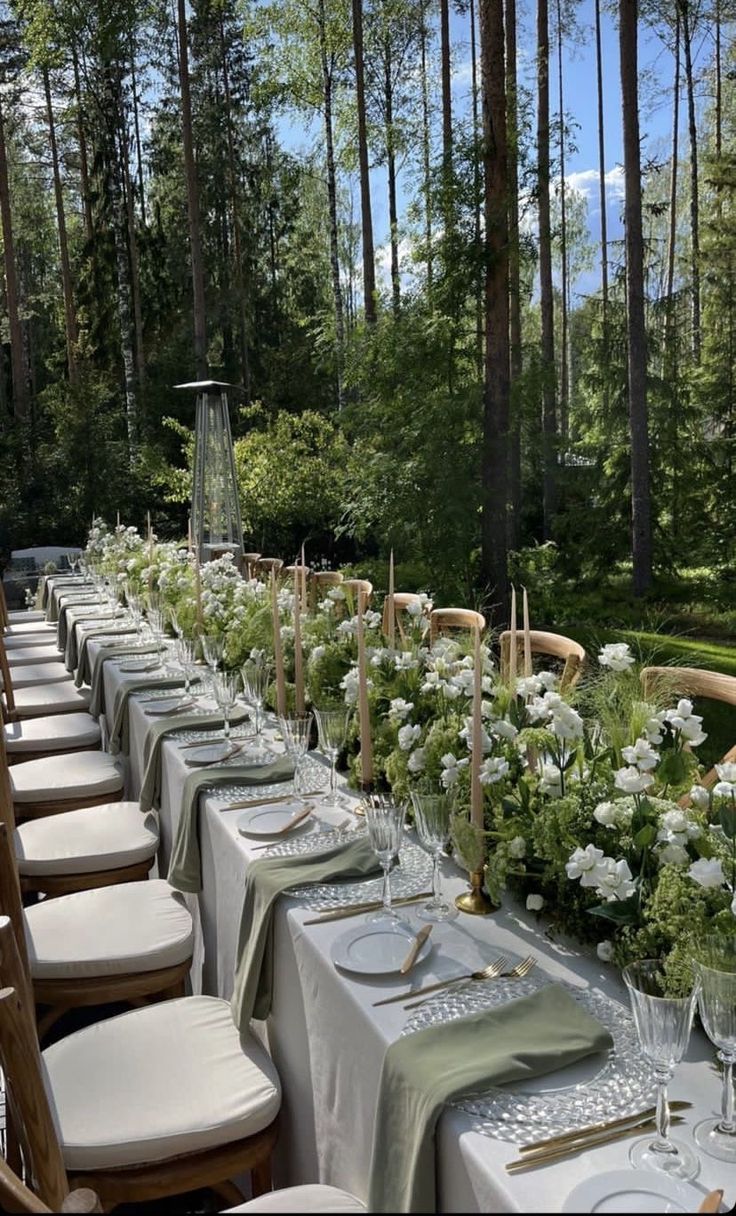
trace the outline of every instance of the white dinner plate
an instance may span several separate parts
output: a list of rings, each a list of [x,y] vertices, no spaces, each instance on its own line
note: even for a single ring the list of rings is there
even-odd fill
[[[406,958],[418,932],[405,923],[384,921],[380,922],[368,922],[347,931],[333,942],[331,953],[333,963],[344,970],[363,975],[382,975],[397,974]],[[431,943],[427,938],[421,947],[415,964],[424,960],[432,948]]]
[[[255,807],[246,811],[238,820],[238,829],[243,835],[256,837],[269,836],[280,833],[307,805],[303,800],[296,798],[276,805]],[[308,816],[298,824],[294,830],[298,830],[310,824],[312,817]]]
[[[571,1191],[565,1200],[561,1210],[565,1213],[696,1213],[705,1194],[686,1182],[671,1178],[662,1173],[650,1170],[630,1168],[604,1172],[584,1180]]]
[[[119,668],[120,672],[133,673],[137,673],[144,672],[154,667],[154,661],[153,657],[145,657],[140,659],[128,660],[120,663]]]
[[[146,715],[165,715],[179,709],[192,705],[193,701],[192,697],[176,696],[153,699],[146,704],[145,711]]]
[[[199,766],[224,761],[239,750],[234,744],[217,741],[210,745],[194,748],[185,757],[185,764],[189,766]]]

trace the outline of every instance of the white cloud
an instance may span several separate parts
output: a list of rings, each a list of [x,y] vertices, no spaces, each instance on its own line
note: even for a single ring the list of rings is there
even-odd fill
[[[590,209],[595,210],[598,204],[599,196],[599,174],[597,169],[590,168],[566,175],[566,183],[568,188],[585,197],[594,206]],[[608,204],[624,198],[625,190],[623,166],[617,165],[605,173],[606,194]]]

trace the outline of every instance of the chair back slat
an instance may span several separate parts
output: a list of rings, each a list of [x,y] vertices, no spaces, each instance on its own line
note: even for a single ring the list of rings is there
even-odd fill
[[[60,1211],[69,1188],[56,1130],[43,1080],[43,1069],[35,1024],[33,1006],[23,994],[27,989],[27,980],[19,954],[13,929],[9,917],[0,917],[0,981],[3,985],[0,995],[0,1058],[7,1085],[7,1093],[13,1125],[22,1149],[30,1185],[42,1201],[54,1211]]]
[[[449,629],[484,630],[486,624],[484,616],[479,612],[470,609],[449,607],[433,609],[430,615],[430,643],[434,643],[438,637]]]
[[[571,688],[580,677],[586,658],[585,648],[575,640],[556,633],[538,630],[530,630],[531,652],[563,660],[565,665],[560,680],[561,688]],[[500,636],[501,666],[502,677],[507,680],[510,660],[511,630],[506,630]],[[517,631],[517,647],[520,655],[523,647],[523,633]],[[517,671],[520,669],[517,662]]]
[[[0,1210],[27,1213],[48,1213],[52,1210],[38,1198],[16,1175],[4,1159],[0,1156]]]
[[[4,730],[0,728],[0,821],[6,825],[10,834],[11,838],[16,826],[14,808],[5,740]]]
[[[279,558],[261,557],[253,564],[259,575],[269,575],[272,570],[276,575],[282,570],[283,564],[283,559]]]
[[[2,577],[0,574],[0,634],[4,632],[9,626],[9,615]]]
[[[248,552],[243,554],[243,560],[245,567],[245,577],[249,579],[255,575],[256,569],[256,565],[262,554],[255,552]]]
[[[0,693],[0,704],[4,700],[4,712],[0,716],[8,720],[13,720],[16,712],[11,672],[7,656],[7,651],[2,637],[0,634],[0,675],[2,679],[2,689]]]

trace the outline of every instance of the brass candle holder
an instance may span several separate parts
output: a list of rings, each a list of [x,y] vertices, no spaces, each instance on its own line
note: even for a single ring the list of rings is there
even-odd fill
[[[469,872],[470,889],[455,898],[455,905],[460,911],[474,915],[488,915],[496,911],[499,906],[494,904],[483,887],[484,877],[483,868]]]

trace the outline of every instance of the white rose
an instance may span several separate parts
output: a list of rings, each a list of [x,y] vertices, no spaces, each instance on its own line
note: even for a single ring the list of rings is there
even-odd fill
[[[596,848],[593,844],[588,844],[585,849],[579,847],[574,850],[565,866],[568,877],[572,879],[577,879],[594,870],[604,856],[603,850]]]
[[[701,858],[691,864],[688,870],[688,876],[705,889],[720,887],[726,882],[721,860]]]
[[[421,727],[417,725],[406,724],[399,729],[398,734],[398,741],[400,749],[404,751],[410,751],[421,734]]]
[[[720,780],[733,784],[736,783],[736,762],[724,762],[715,766]]]
[[[610,962],[613,958],[614,952],[613,943],[609,940],[603,940],[597,944],[596,951],[598,957],[601,961]]]
[[[724,797],[729,798],[736,795],[736,785],[730,782],[724,781],[719,781],[713,788],[713,795],[717,797]]]
[[[628,764],[636,767],[642,771],[649,771],[657,766],[659,757],[657,753],[651,746],[648,740],[639,737],[633,746],[625,747],[621,753]]]
[[[598,656],[599,664],[617,672],[625,671],[635,662],[635,658],[630,652],[628,645],[624,643],[611,643],[603,646]]]
[[[605,802],[598,805],[595,809],[593,813],[595,820],[602,825],[608,828],[615,828],[618,823],[618,813],[615,803],[609,802]]]
[[[658,860],[661,865],[668,864],[681,865],[687,863],[689,859],[689,855],[683,845],[675,842],[669,842],[662,847],[658,853]]]
[[[390,701],[389,716],[402,721],[406,718],[413,708],[413,703],[400,698],[395,698]]]
[[[531,894],[527,896],[526,905],[527,910],[538,912],[544,907],[544,898],[538,894]]]
[[[635,767],[631,766],[617,770],[615,777],[615,787],[629,794],[636,794],[641,793],[653,784],[654,778],[649,774],[641,771]]]
[[[416,748],[411,754],[407,762],[407,770],[415,774],[422,772],[425,767],[425,748]]]
[[[628,863],[625,859],[614,860],[610,858],[605,858],[606,865],[597,868],[597,891],[607,902],[622,901],[630,897],[636,889]]]
[[[707,809],[709,805],[710,799],[709,791],[703,786],[697,785],[692,787],[689,797],[694,806],[700,809]]]
[[[483,763],[480,774],[480,780],[482,784],[494,784],[502,780],[507,774],[509,770],[509,763],[502,758],[496,757],[489,757]]]

